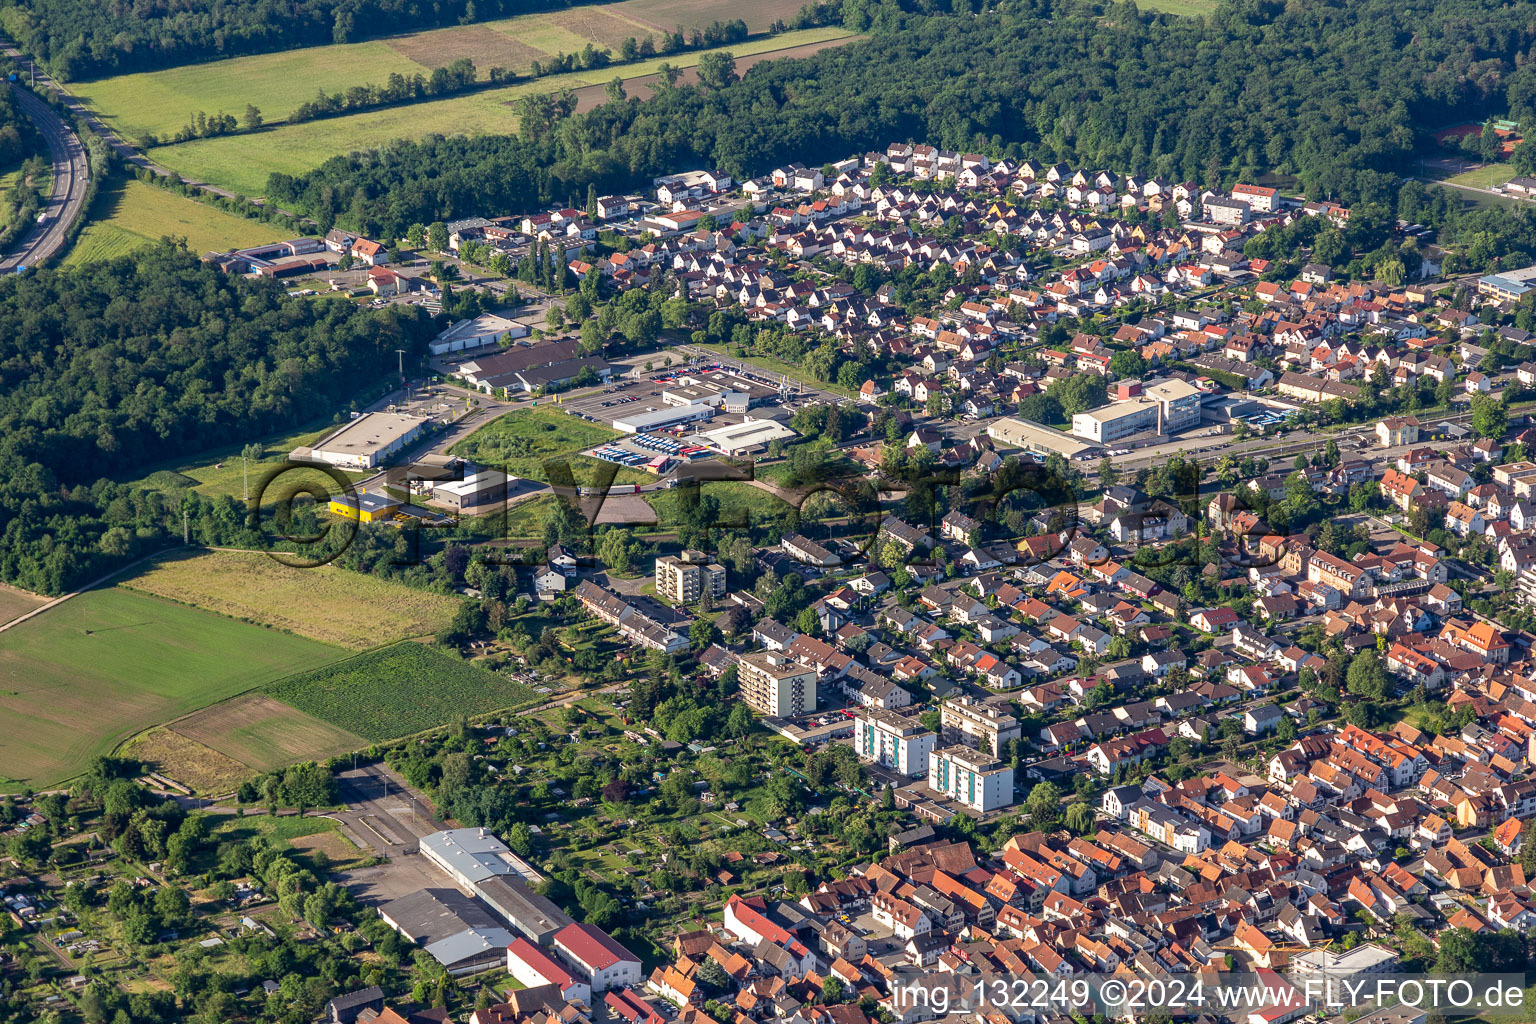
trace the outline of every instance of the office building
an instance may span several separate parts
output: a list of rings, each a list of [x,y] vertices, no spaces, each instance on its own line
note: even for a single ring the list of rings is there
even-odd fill
[[[1107,443],[1148,431],[1169,434],[1200,424],[1203,392],[1189,383],[1175,378],[1145,386],[1139,395],[1073,416],[1072,431],[1073,435],[1098,443]]]

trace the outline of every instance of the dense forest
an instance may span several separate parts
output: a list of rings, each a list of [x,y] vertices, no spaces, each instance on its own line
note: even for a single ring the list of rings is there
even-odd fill
[[[157,493],[132,492],[108,480],[174,456],[252,440],[341,410],[360,389],[373,387],[397,363],[396,348],[419,352],[435,330],[431,319],[416,306],[367,311],[350,302],[290,298],[278,284],[229,278],[185,251],[166,244],[119,259],[74,269],[0,278],[0,479],[0,578],[30,589],[54,593],[109,567],[157,537],[168,517]]]
[[[579,116],[549,116],[533,99],[523,104],[520,137],[431,138],[334,158],[309,175],[272,175],[266,195],[321,219],[387,235],[401,234],[410,224],[475,214],[510,213],[584,194],[589,183],[607,191],[690,166],[718,166],[739,176],[761,174],[788,159],[814,164],[908,138],[942,146],[1212,182],[1274,171],[1296,175],[1312,193],[1350,200],[1381,187],[1380,174],[1399,169],[1430,128],[1490,113],[1536,116],[1535,24],[1522,9],[1490,0],[1365,0],[1344,4],[1228,0],[1207,20],[1141,12],[1131,3],[1104,4],[1075,0],[1004,0],[979,18],[921,14],[898,0],[843,0],[844,23],[873,33],[870,39],[803,59],[761,62],[739,79],[710,86],[664,86],[653,99],[612,102]]]
[[[5,12],[3,23],[25,51],[41,59],[63,81],[150,70],[205,60],[329,43],[345,43],[392,34],[568,7],[570,0],[438,0],[430,4],[409,0],[141,0],[131,3],[104,3],[99,0],[23,0]]]

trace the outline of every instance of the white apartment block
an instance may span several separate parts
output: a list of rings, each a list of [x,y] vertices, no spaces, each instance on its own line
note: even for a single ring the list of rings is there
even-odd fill
[[[1014,801],[1014,773],[1012,767],[984,753],[960,746],[954,746],[933,751],[929,758],[929,787],[978,812],[985,812],[1010,806]]]
[[[923,728],[917,717],[909,717],[873,707],[862,712],[855,718],[854,739],[855,752],[863,759],[883,765],[908,776],[921,776],[928,772],[929,756],[937,745],[937,735]]]

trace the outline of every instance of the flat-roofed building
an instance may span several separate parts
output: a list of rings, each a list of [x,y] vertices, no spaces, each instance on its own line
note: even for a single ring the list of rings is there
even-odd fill
[[[817,709],[817,675],[814,668],[801,665],[781,654],[766,652],[754,652],[742,656],[738,663],[740,694],[747,704],[765,715],[781,717],[803,714]]]
[[[450,975],[461,976],[501,967],[505,962],[505,950],[514,937],[482,903],[451,888],[426,888],[387,903],[379,908],[381,919],[410,941],[421,945]]]
[[[983,813],[1009,806],[1014,802],[1014,775],[1012,767],[989,755],[960,745],[932,751],[929,759],[928,786],[973,810]]]
[[[460,480],[442,482],[433,487],[432,495],[435,500],[462,512],[477,510],[498,505],[504,502],[508,494],[509,477],[504,473],[494,469],[477,468]]]
[[[946,699],[941,705],[941,741],[946,744],[962,743],[1000,757],[1005,744],[1022,736],[1022,727],[1017,717],[990,701],[976,701],[967,697]]]
[[[1068,458],[1090,451],[1091,446],[1053,429],[1015,417],[1005,417],[990,424],[985,431],[989,437],[1006,447],[1015,447],[1045,455],[1056,453]]]
[[[1297,978],[1321,975],[1339,978],[1349,977],[1359,974],[1392,972],[1400,962],[1398,953],[1377,943],[1366,943],[1349,950],[1309,949],[1292,956],[1289,961],[1291,972]]]
[[[376,468],[392,455],[420,437],[430,419],[394,413],[366,413],[352,420],[313,446],[296,448],[290,456],[294,461],[321,463],[345,469],[363,470]]]
[[[793,429],[769,419],[751,419],[739,424],[728,425],[692,435],[688,440],[727,455],[732,456],[766,449],[774,441],[791,439],[798,436]]]
[[[559,930],[572,923],[572,919],[550,900],[533,891],[520,877],[497,874],[486,877],[473,886],[473,891],[490,907],[517,931],[539,945],[547,944]]]
[[[529,334],[529,330],[525,325],[495,313],[485,313],[475,318],[458,321],[445,330],[428,344],[429,353],[434,356],[457,352],[475,351],[523,338]]]
[[[1181,380],[1171,379],[1144,386],[1139,395],[1073,416],[1072,432],[1077,436],[1097,443],[1106,443],[1148,431],[1170,434],[1200,424],[1203,391]]]
[[[910,776],[921,776],[929,770],[929,754],[936,748],[937,736],[923,727],[918,718],[900,715],[880,708],[870,708],[859,713],[855,719],[854,750],[861,758],[883,765]]]
[[[520,874],[520,863],[507,846],[486,828],[462,828],[437,832],[422,838],[419,843],[420,852],[464,889],[472,890],[476,884],[492,876]]]
[[[727,591],[727,572],[722,566],[708,561],[702,552],[686,550],[680,556],[663,556],[655,561],[655,583],[657,595],[678,604],[693,604],[707,594],[714,599],[723,598]]]

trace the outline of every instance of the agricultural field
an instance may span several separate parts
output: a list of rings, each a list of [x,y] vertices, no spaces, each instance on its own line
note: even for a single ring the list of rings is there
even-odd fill
[[[723,3],[718,0],[624,0],[601,9],[670,31],[679,26],[687,28],[704,26],[717,20],[744,19],[752,33],[765,32],[773,22],[780,20],[788,21],[805,5],[803,0],[763,0],[750,4]]]
[[[367,746],[360,737],[314,718],[263,694],[249,693],[196,712],[170,724],[171,730],[191,740],[202,744],[256,771],[266,771],[305,760],[322,760]]]
[[[685,69],[695,67],[706,49],[604,69],[550,76],[434,101],[377,110],[292,125],[282,124],[257,132],[155,147],[147,154],[155,161],[188,177],[254,196],[263,193],[270,172],[302,174],[335,154],[374,148],[396,138],[419,138],[427,134],[509,133],[517,130],[516,102],[520,97],[602,85],[618,75],[628,81],[654,76],[664,61]],[[853,37],[841,27],[826,27],[752,39],[725,48],[737,57],[739,66],[749,56]],[[184,122],[185,102],[159,117]],[[101,99],[113,111],[115,100]],[[203,66],[211,69],[231,62]],[[648,95],[641,88],[634,95]]]
[[[1188,16],[1207,16],[1216,10],[1219,0],[1147,0],[1142,6],[1154,10],[1175,15]]]
[[[36,787],[56,785],[82,772],[92,758],[112,751],[129,736],[285,676],[326,665],[345,656],[344,650],[121,588],[110,588],[84,593],[0,635],[0,720],[8,724],[0,738],[0,774]]]
[[[0,583],[0,623],[9,622],[39,607],[49,599]]]
[[[520,478],[548,482],[544,461],[551,458],[565,458],[570,462],[573,478],[579,484],[596,479],[601,461],[576,454],[620,436],[618,432],[592,424],[565,413],[523,407],[508,413],[479,429],[450,449],[451,453],[482,464],[496,467]],[[655,476],[643,470],[620,466],[615,483],[636,483],[655,482]]]
[[[120,179],[104,187],[92,207],[90,219],[65,258],[67,266],[116,257],[151,244],[166,236],[184,238],[192,252],[222,251],[265,243],[287,237],[281,227],[251,220],[138,181]]]
[[[188,787],[196,794],[209,796],[226,795],[255,774],[251,767],[169,729],[155,728],[131,738],[116,752],[121,756],[139,761],[154,771]]]
[[[308,569],[289,567],[257,552],[213,551],[194,555],[176,554],[163,558],[121,585],[168,599],[353,650],[362,650],[408,638],[433,634],[450,623],[458,603],[454,598],[331,566]]]
[[[265,694],[316,718],[370,741],[386,741],[449,723],[460,715],[478,715],[526,703],[539,697],[533,690],[498,674],[473,666],[435,648],[407,642],[357,656],[340,664],[298,674],[265,687]]]
[[[246,501],[248,491],[258,493],[262,478],[282,463],[294,448],[313,444],[336,428],[333,423],[289,435],[260,439],[263,449],[262,460],[243,468],[240,455],[244,444],[198,453],[153,467],[139,477],[125,482],[142,489],[157,490],[172,496],[184,490],[194,490],[206,496],[228,495]],[[329,475],[314,470],[312,478],[323,483],[330,480]],[[284,474],[283,481],[310,478],[310,474],[292,476]],[[354,482],[363,478],[364,474],[348,473]]]

